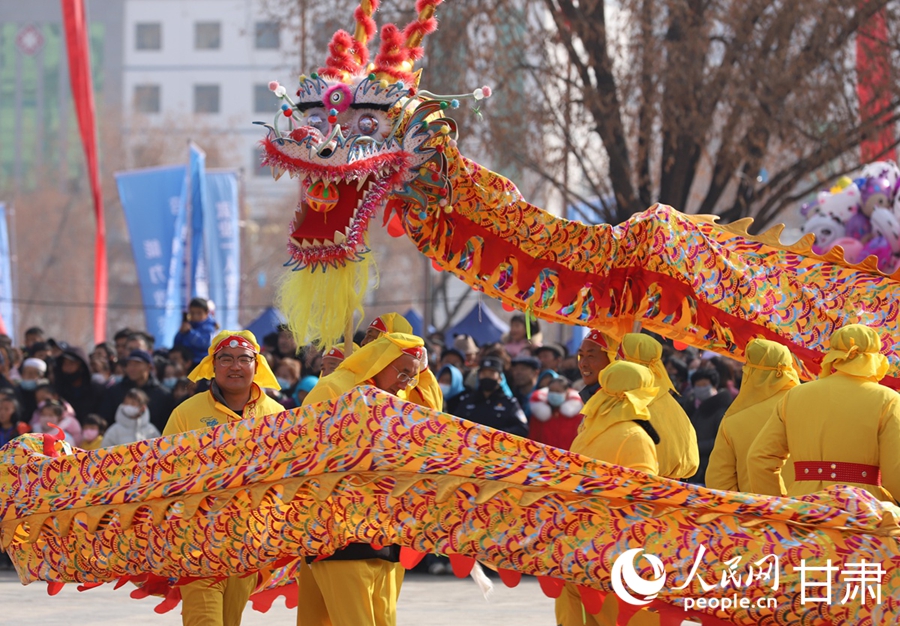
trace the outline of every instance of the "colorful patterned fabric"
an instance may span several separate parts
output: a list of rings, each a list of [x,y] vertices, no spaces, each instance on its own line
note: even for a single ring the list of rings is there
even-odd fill
[[[900,389],[900,282],[879,272],[873,263],[849,264],[835,251],[820,255],[812,253],[810,236],[789,247],[778,242],[781,225],[755,237],[748,234],[749,220],[718,226],[713,216],[685,215],[665,205],[657,205],[619,225],[587,225],[558,218],[526,202],[511,181],[459,155],[453,147],[444,148],[454,199],[452,213],[408,202],[403,209],[406,232],[424,254],[477,289],[510,305],[550,321],[600,328],[619,338],[639,321],[643,328],[699,348],[743,360],[743,350],[749,341],[757,336],[785,344],[801,362],[801,374],[806,380],[817,376],[832,333],[846,324],[859,323],[874,328],[881,336],[883,352],[891,363],[883,384]]]
[[[351,542],[404,545],[407,566],[419,552],[449,553],[459,569],[477,560],[499,569],[505,581],[514,582],[518,573],[538,574],[547,594],[559,594],[561,580],[578,583],[589,605],[610,590],[610,571],[615,558],[638,547],[662,560],[669,581],[651,605],[684,619],[683,598],[706,595],[696,579],[679,591],[702,545],[700,573],[706,584],[723,579],[730,559],[740,557],[741,569],[771,554],[781,558],[778,588],[761,578],[740,587],[744,597],[775,597],[778,609],[751,607],[729,613],[708,609],[701,614],[740,624],[894,623],[900,617],[899,512],[857,489],[836,489],[797,500],[716,491],[656,478],[509,435],[407,403],[370,387],[361,387],[331,403],[117,447],[50,458],[41,454],[40,436],[23,436],[0,450],[0,538],[25,584],[37,580],[89,583],[152,575],[156,593],[170,593],[178,581],[289,567],[297,555],[326,555]],[[856,595],[845,602],[801,604],[798,567],[805,558],[807,568],[865,560],[885,568],[880,605]],[[280,569],[268,587],[286,580],[286,569]]]

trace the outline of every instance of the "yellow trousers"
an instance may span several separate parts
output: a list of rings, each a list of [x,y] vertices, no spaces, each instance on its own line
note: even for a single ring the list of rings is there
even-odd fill
[[[181,587],[182,603],[182,616],[183,626],[240,626],[244,609],[257,582],[256,574],[245,577],[232,577],[216,582],[211,579],[198,580]]]
[[[378,559],[361,560],[329,560],[308,564],[302,563],[298,575],[298,601],[297,626],[396,626],[396,607],[405,571],[402,565]]]
[[[558,626],[615,626],[618,615],[618,601],[614,593],[609,593],[604,599],[602,610],[597,614],[591,614],[584,610],[577,586],[566,582],[562,594],[555,600],[555,615]],[[658,626],[660,622],[659,614],[645,610],[641,610],[628,621],[628,626]]]

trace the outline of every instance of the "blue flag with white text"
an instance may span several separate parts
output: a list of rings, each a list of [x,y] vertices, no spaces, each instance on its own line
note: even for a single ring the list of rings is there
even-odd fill
[[[206,175],[206,200],[203,213],[203,240],[205,264],[210,299],[215,303],[217,320],[221,328],[236,329],[241,327],[238,323],[241,263],[239,223],[239,187],[238,176],[235,171],[208,171]]]
[[[175,335],[179,329],[186,306],[183,284],[184,260],[187,231],[187,185],[188,167],[179,165],[116,173],[116,180],[130,236],[144,306],[147,330],[155,336],[157,346],[171,346]]]
[[[6,207],[5,203],[0,203],[0,321],[0,326],[4,327],[6,334],[15,340],[17,338],[15,325],[13,296],[14,292],[11,269],[11,250]]]

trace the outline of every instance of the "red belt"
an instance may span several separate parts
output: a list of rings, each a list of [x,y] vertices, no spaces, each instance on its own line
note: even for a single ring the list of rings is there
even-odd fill
[[[881,475],[879,466],[842,462],[830,462],[826,461],[820,462],[812,461],[808,462],[794,462],[795,472],[795,481],[825,481],[843,483],[854,483],[881,486]]]

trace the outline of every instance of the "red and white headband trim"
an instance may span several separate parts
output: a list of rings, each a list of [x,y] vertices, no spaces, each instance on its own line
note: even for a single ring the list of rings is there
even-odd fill
[[[385,323],[381,317],[376,317],[369,326],[369,328],[373,328],[383,333],[387,333],[388,331],[387,327]]]
[[[214,354],[219,352],[225,348],[241,348],[249,350],[256,354],[257,352],[256,348],[246,339],[237,335],[231,335],[219,342],[214,351]]]
[[[332,347],[331,349],[326,352],[323,356],[323,358],[334,358],[344,360],[345,356],[342,350],[336,347]]]

